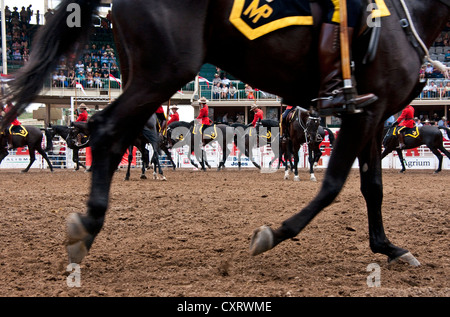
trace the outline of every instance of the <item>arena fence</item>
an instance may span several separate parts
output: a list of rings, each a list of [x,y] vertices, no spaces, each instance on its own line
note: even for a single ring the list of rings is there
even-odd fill
[[[417,148],[403,151],[405,164],[408,169],[426,169],[435,170],[438,165],[438,160],[434,154],[425,146],[421,146]],[[53,151],[49,152],[48,155],[55,169],[72,169],[76,166],[72,160],[72,151],[67,151],[65,141],[59,137],[55,137]],[[30,162],[28,148],[24,147],[9,151],[9,155],[3,160],[0,168],[11,168],[24,169]],[[274,153],[269,145],[252,149],[253,156],[253,160],[261,166],[264,170],[271,169],[274,171],[278,165],[278,158],[274,158]],[[174,163],[177,168],[193,168],[190,159],[188,147],[186,146],[175,149],[171,152]],[[206,152],[208,164],[213,168],[216,168],[221,160],[222,156],[222,150],[217,142],[212,142],[204,148]],[[317,168],[326,168],[328,164],[332,149],[327,135],[321,144],[322,156],[318,163]],[[382,160],[382,168],[387,169],[401,169],[401,164],[397,154],[392,152]],[[225,168],[237,168],[239,151],[235,146],[229,145],[230,153],[225,164]],[[298,168],[309,168],[307,145],[303,145],[300,149],[299,154],[300,158]],[[86,148],[79,151],[80,161],[89,166],[91,161],[90,149]],[[132,164],[132,168],[142,168],[142,161],[140,151],[134,148]],[[41,155],[36,153],[36,160],[31,168],[38,169],[47,169],[48,165]],[[255,168],[249,158],[241,155],[241,166],[243,169],[250,168]],[[160,162],[163,168],[171,168],[172,166],[166,155],[161,155]],[[120,168],[127,168],[128,164],[128,153],[126,153],[123,158],[120,164]],[[444,147],[450,151],[450,138],[444,132]],[[450,170],[450,161],[444,154],[443,167],[444,170]],[[358,160],[354,161],[353,168],[359,168]],[[44,136],[42,146],[46,147],[46,141]],[[193,154],[192,157],[193,161],[198,163]],[[149,149],[152,155],[152,148]],[[336,133],[339,130],[334,129]]]

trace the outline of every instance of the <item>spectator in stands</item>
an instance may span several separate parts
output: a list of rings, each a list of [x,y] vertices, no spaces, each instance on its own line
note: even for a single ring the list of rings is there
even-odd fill
[[[425,87],[427,87],[428,95],[429,98],[436,98],[437,94],[437,87],[434,81],[430,81],[428,86]]]
[[[444,63],[445,62],[450,62],[450,48],[445,55]]]
[[[415,124],[417,127],[420,127],[424,125],[422,124],[420,119],[417,117],[414,118]]]
[[[445,95],[448,99],[450,96],[450,81],[448,81],[445,86]]]
[[[420,81],[424,81],[425,79],[425,71],[426,67],[427,66],[423,65],[420,70],[419,73],[419,79]]]
[[[438,126],[441,127],[448,127],[447,120],[447,119],[444,115],[438,122]]]
[[[222,83],[218,82],[213,86],[212,91],[213,100],[214,99],[219,99],[221,95],[221,84]]]
[[[83,60],[78,60],[77,64],[75,65],[75,69],[77,73],[84,73],[84,67],[85,67],[82,61]]]
[[[231,99],[237,99],[237,95],[238,91],[236,87],[230,82],[229,92],[230,98]]]
[[[40,12],[38,9],[36,12],[36,24],[39,25],[40,23]]]
[[[427,119],[425,119],[424,122],[424,126],[430,126],[431,124],[431,122]]]
[[[253,90],[249,91],[248,96],[247,94],[247,99],[254,100],[255,99]]]
[[[428,63],[425,70],[425,77],[427,78],[431,78],[433,73],[434,68],[433,67],[431,63]]]
[[[244,91],[247,98],[248,98],[249,93],[253,91],[253,90],[251,86],[247,84],[245,84],[245,86]]]
[[[33,15],[33,10],[31,9],[32,5],[30,4],[27,8],[27,24],[30,24],[31,20],[31,18]]]
[[[94,80],[92,72],[87,72],[86,82],[87,88],[94,88]]]
[[[95,72],[94,75],[93,80],[94,78],[94,86],[97,88],[102,88],[103,86],[103,84],[101,76],[98,72]]]
[[[64,71],[60,70],[58,77],[58,87],[66,87],[68,86],[67,79],[64,73]]]
[[[212,81],[212,83],[215,87],[218,83],[221,83],[221,80],[218,73],[215,73],[214,77]]]
[[[5,6],[5,22],[11,22],[11,12],[9,8],[9,6]]]
[[[445,98],[445,88],[443,82],[441,82],[443,81],[439,82],[439,84],[437,88],[437,92],[439,96],[439,97],[441,100],[444,96]]]
[[[227,87],[228,88],[230,84],[230,81],[226,76],[225,74],[223,78],[221,81],[221,83]]]
[[[52,86],[54,87],[58,87],[59,81],[59,77],[57,72],[55,72],[57,71],[53,72],[52,79]]]
[[[19,14],[20,14],[20,19],[21,23],[25,24],[28,23],[28,14],[25,7],[23,6],[22,6],[21,10]]]
[[[228,89],[227,85],[226,85],[222,83],[221,86],[221,99],[228,99]]]

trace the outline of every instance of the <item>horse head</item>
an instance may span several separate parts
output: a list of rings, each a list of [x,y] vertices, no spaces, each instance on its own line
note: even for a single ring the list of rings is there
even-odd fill
[[[313,142],[320,141],[317,139],[321,136],[318,133],[318,129],[320,125],[321,120],[320,117],[310,116],[308,116],[306,123],[306,130],[305,132],[308,139]]]

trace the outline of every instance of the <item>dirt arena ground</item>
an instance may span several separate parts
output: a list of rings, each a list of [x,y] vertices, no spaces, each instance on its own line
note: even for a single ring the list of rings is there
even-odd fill
[[[84,212],[90,183],[90,173],[58,170],[51,174],[48,170],[32,170],[27,174],[21,174],[19,170],[0,169],[2,202],[0,225],[0,294],[10,297],[86,297],[90,296],[121,297],[335,297],[450,297],[450,273],[449,170],[434,176],[430,170],[410,171],[403,175],[394,170],[384,170],[383,175],[385,193],[383,213],[385,229],[389,238],[394,244],[409,249],[421,263],[421,267],[412,267],[403,263],[388,265],[386,257],[371,252],[369,248],[366,208],[359,190],[359,174],[354,170],[337,200],[314,219],[306,229],[293,239],[284,242],[271,251],[255,257],[250,256],[248,250],[251,235],[254,229],[264,224],[276,227],[285,219],[305,206],[319,190],[324,174],[323,169],[316,172],[318,183],[310,182],[307,170],[300,170],[301,182],[283,181],[283,171],[266,175],[253,169],[239,172],[235,170],[221,171],[164,170],[168,181],[141,180],[137,169],[133,170],[131,180],[124,182],[125,170],[120,170],[115,176],[105,225],[80,268],[80,287],[69,287],[66,254],[64,246],[66,216],[73,212]],[[380,287],[369,287],[367,266],[380,265]]]

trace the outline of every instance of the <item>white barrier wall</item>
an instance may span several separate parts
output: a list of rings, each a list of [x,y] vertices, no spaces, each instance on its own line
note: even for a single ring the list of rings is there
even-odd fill
[[[438,166],[438,159],[425,145],[415,149],[403,151],[406,169],[426,169],[435,170]],[[8,156],[1,163],[0,168],[11,168],[24,169],[29,163],[29,155],[27,147],[10,151]],[[254,148],[252,151],[254,161],[264,168],[276,168],[278,165],[278,160],[268,145],[260,148]],[[66,153],[65,149],[58,154],[48,153],[50,159],[55,168],[73,168],[72,157],[70,151]],[[187,146],[173,150],[172,154],[175,165],[179,168],[193,168],[190,160]],[[216,168],[222,158],[222,150],[216,141],[205,147],[208,162],[211,167]],[[327,136],[321,145],[322,155],[318,163],[317,168],[327,168],[332,149],[330,147],[328,138]],[[382,169],[401,169],[401,164],[397,154],[392,152],[382,160]],[[236,147],[228,145],[231,152],[226,161],[225,167],[230,168],[238,168],[238,151]],[[300,149],[299,168],[309,168],[307,146],[303,145]],[[36,153],[36,159],[31,168],[43,169],[47,168],[47,164],[40,154]],[[255,168],[247,156],[241,155],[241,168]],[[133,161],[133,167],[141,167],[141,159],[139,151],[136,151],[136,155]],[[450,160],[444,155],[442,169],[446,170],[450,170]],[[444,134],[444,147],[450,151],[450,142]],[[89,153],[80,153],[82,160],[90,161]],[[359,168],[359,164],[357,160],[353,163],[353,168]],[[164,160],[163,166],[168,166],[168,160]],[[193,161],[198,163],[194,155],[192,155]],[[121,162],[124,167],[128,162]],[[272,165],[269,166],[272,160]]]

